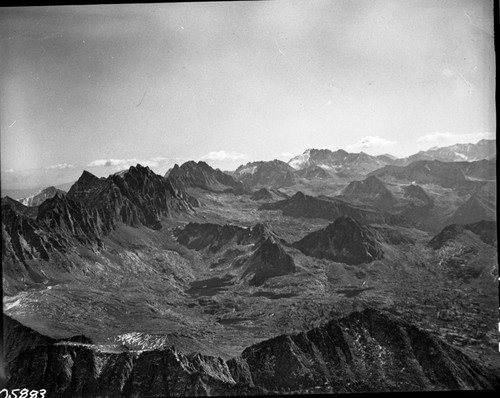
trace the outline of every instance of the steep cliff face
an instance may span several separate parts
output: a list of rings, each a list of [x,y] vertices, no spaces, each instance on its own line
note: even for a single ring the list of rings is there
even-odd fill
[[[338,218],[331,224],[324,229],[313,232],[292,245],[307,255],[320,258],[324,258],[339,262],[343,262],[349,264],[357,264],[374,261],[383,257],[383,251],[373,231],[369,228],[365,226],[348,216],[344,216]]]
[[[239,357],[225,361],[219,358],[197,354],[182,355],[172,347],[148,351],[130,351],[122,347],[96,346],[82,338],[60,341],[47,338],[4,316],[4,337],[9,354],[7,362],[7,388],[47,389],[47,396],[64,397],[100,396],[105,397],[145,397],[220,395],[245,395],[292,392],[349,392],[478,389],[491,389],[500,386],[500,378],[485,369],[461,352],[421,329],[375,310],[369,309],[327,323],[323,326],[296,335],[282,335],[246,348]]]

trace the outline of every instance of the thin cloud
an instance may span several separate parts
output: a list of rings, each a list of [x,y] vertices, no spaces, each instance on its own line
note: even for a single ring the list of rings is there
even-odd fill
[[[147,159],[139,159],[135,158],[131,159],[101,159],[95,160],[87,164],[87,167],[97,167],[114,168],[118,168],[122,169],[139,164],[145,167],[148,167],[152,169],[159,168],[166,166],[173,163],[173,159],[158,156]]]
[[[347,146],[347,149],[352,151],[373,148],[383,148],[390,147],[396,144],[398,142],[389,140],[378,136],[368,136],[361,139],[355,143]]]
[[[205,155],[200,158],[200,160],[205,160],[218,161],[220,162],[228,160],[236,160],[243,159],[247,157],[247,155],[238,152],[232,151],[229,152],[224,150],[220,150],[222,151],[212,151]]]
[[[87,163],[87,167],[129,167],[138,163],[137,159],[99,159],[93,161],[88,164]]]
[[[436,143],[443,140],[448,141],[452,141],[455,143],[469,143],[476,142],[482,139],[495,139],[495,134],[488,132],[483,132],[464,134],[458,134],[450,132],[435,132],[428,134],[424,135],[417,138],[417,142],[429,142]]]
[[[72,164],[63,163],[61,164],[52,165],[44,168],[48,170],[57,169],[61,170],[64,169],[70,169],[76,167]]]

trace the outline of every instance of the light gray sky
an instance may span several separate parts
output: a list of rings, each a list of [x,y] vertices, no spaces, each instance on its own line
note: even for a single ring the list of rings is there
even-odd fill
[[[219,2],[8,8],[0,9],[0,109],[2,185],[41,186],[71,181],[85,169],[102,176],[139,162],[162,174],[175,162],[204,159],[213,166],[227,171],[249,161],[279,158],[285,161],[309,148],[345,149],[351,152],[390,153],[400,158],[430,147],[493,138],[496,124],[494,103],[495,73],[493,41],[493,2],[476,0],[331,0],[319,1]]]

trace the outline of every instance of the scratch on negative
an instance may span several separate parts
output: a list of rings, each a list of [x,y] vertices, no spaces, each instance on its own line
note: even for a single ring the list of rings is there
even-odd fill
[[[275,37],[274,39],[275,43],[278,50],[282,55],[285,55],[281,49],[280,48],[276,39]]]
[[[141,105],[144,98],[147,92],[147,90],[146,90],[143,95],[140,101],[140,102],[135,106],[138,107]]]
[[[469,94],[471,94],[473,90],[474,87],[473,86],[457,69],[456,72],[458,75],[465,83],[468,87],[469,91]]]

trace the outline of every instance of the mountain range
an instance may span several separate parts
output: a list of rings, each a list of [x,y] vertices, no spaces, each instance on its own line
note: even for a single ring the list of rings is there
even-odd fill
[[[278,160],[248,163],[226,173],[199,160],[176,165],[163,176],[139,164],[104,178],[84,171],[67,192],[51,187],[23,201],[2,196],[2,258],[4,303],[5,381],[7,388],[47,389],[47,396],[76,396],[262,395],[273,394],[491,389],[500,387],[497,341],[498,278],[496,220],[496,157],[486,140],[475,145],[460,145],[432,150],[402,160],[391,157],[312,149],[286,163]],[[458,160],[451,153],[467,156]]]

